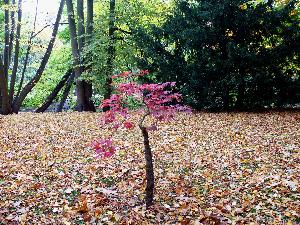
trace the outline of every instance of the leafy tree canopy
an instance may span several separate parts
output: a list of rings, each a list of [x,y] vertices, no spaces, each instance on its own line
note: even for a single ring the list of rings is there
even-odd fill
[[[144,54],[140,61],[140,66],[157,73],[157,79],[164,81],[175,81],[179,84],[187,102],[197,108],[222,109],[247,109],[282,106],[288,103],[300,103],[299,69],[300,36],[299,15],[299,3],[293,0],[289,1],[256,1],[234,0],[217,1],[213,0],[199,0],[195,1],[183,0],[178,0],[173,14],[169,16],[167,20],[162,27],[153,27],[150,34],[141,28],[137,32],[136,39]]]

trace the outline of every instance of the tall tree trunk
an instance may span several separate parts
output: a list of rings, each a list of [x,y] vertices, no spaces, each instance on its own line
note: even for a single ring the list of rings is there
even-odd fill
[[[77,12],[78,30],[78,43],[79,53],[82,53],[84,45],[84,37],[85,33],[84,22],[84,7],[83,0],[77,0]],[[82,61],[82,54],[81,56],[81,63]]]
[[[10,84],[9,98],[11,103],[13,102],[14,92],[15,84],[17,73],[19,63],[19,59],[20,41],[21,28],[22,16],[22,0],[19,0],[18,3],[18,19],[17,23],[16,40],[14,56],[14,62],[13,69],[11,77]]]
[[[78,111],[95,111],[89,107],[89,98],[88,100],[85,94],[85,84],[84,80],[81,80],[80,78],[83,71],[81,64],[80,50],[78,42],[78,37],[83,36],[81,35],[77,36],[76,25],[74,15],[74,10],[72,0],[66,0],[67,5],[68,17],[69,26],[71,38],[71,44],[74,64],[73,64],[75,75],[76,83],[77,105],[75,109]],[[80,7],[80,5],[78,10],[77,8],[77,13],[82,14]],[[81,5],[80,0],[78,0],[78,1]]]
[[[91,43],[94,28],[93,25],[94,7],[94,0],[87,0],[87,12],[86,31],[86,37],[85,41],[86,45],[92,44]],[[91,99],[93,94],[93,90],[92,83],[90,82],[85,81],[85,92],[86,100],[88,104],[89,109],[91,109],[91,111],[96,111],[94,104]],[[88,71],[92,68],[89,67],[85,67],[85,70]],[[87,60],[93,60],[88,56],[87,56]]]
[[[146,180],[147,180],[145,193],[146,195],[145,199],[146,205],[147,208],[153,204],[154,188],[154,178],[153,159],[151,149],[149,142],[149,135],[146,127],[144,127],[140,126],[144,139],[144,152],[146,163]]]
[[[11,13],[11,17],[10,15],[11,21],[11,26],[10,35],[9,50],[9,64],[10,66],[12,56],[13,44],[15,36],[15,13],[14,9]],[[12,0],[12,5],[15,5],[15,0]]]
[[[77,103],[76,110],[79,111],[83,111],[84,99],[84,91],[82,87],[82,81],[79,80],[80,77],[82,72],[82,68],[80,66],[80,59],[79,48],[78,44],[77,37],[76,25],[74,15],[74,10],[72,0],[66,0],[68,15],[69,28],[70,32],[71,40],[71,44],[73,59],[73,65],[75,74],[76,84]]]
[[[8,90],[7,83],[7,79],[5,75],[4,65],[3,62],[2,56],[0,53],[0,87],[1,105],[1,113],[5,115],[12,113],[11,105],[9,101]]]
[[[57,34],[59,25],[63,10],[64,6],[65,0],[61,0],[59,8],[51,37],[51,38],[44,56],[38,69],[34,77],[27,83],[14,103],[13,107],[13,111],[16,113],[18,112],[24,100],[28,94],[40,79],[44,71],[50,57],[54,44]]]
[[[62,112],[63,108],[70,91],[74,81],[75,76],[75,72],[73,70],[72,73],[68,80],[64,90],[63,93],[63,95],[59,104],[56,110],[56,112]]]
[[[53,101],[56,97],[67,81],[73,72],[71,69],[69,70],[68,70],[62,78],[60,82],[58,83],[54,89],[46,99],[42,106],[38,108],[35,112],[38,113],[45,112],[48,108],[53,102]]]
[[[110,10],[109,17],[109,34],[108,39],[109,37],[109,42],[107,52],[108,59],[107,57],[106,79],[105,86],[104,99],[109,99],[112,93],[112,85],[113,65],[115,57],[115,39],[114,35],[115,29],[115,8],[116,4],[115,0],[110,0],[110,7],[109,12]],[[107,107],[102,110],[106,111],[110,109]]]
[[[86,43],[88,43],[89,44],[92,38],[94,28],[93,23],[94,23],[93,21],[94,7],[94,3],[93,1],[95,0],[87,0],[87,14],[86,31]]]
[[[84,23],[84,12],[83,8],[84,8],[83,0],[77,0],[77,10],[78,30],[78,38],[77,36],[78,42],[78,48],[80,56],[80,61],[81,73],[85,70],[84,65],[83,67],[84,59],[83,55],[84,41],[85,32]],[[87,111],[87,105],[88,103],[86,97],[87,97],[85,91],[86,86],[86,82],[82,79],[79,81],[77,81],[76,86],[77,91],[80,90],[79,93],[83,93],[83,96],[79,96],[84,99],[82,99],[82,105],[77,104],[76,109],[79,111]]]
[[[35,16],[33,26],[33,28],[30,36],[28,40],[28,44],[25,56],[25,61],[24,59],[23,67],[21,75],[21,78],[18,87],[17,94],[16,94],[13,102],[15,102],[18,98],[22,89],[25,76],[25,73],[28,65],[30,52],[32,44],[32,41],[34,37],[34,34],[36,26],[37,19],[38,7],[39,0],[36,1]]]
[[[245,106],[244,102],[245,98],[245,76],[246,74],[244,69],[240,69],[239,79],[238,84],[238,90],[237,99],[235,107],[238,110],[245,110]]]
[[[9,55],[10,49],[9,51],[10,37],[9,20],[9,8],[7,7],[6,6],[4,15],[5,29],[5,38],[4,36],[5,41],[3,61],[4,76],[5,74],[6,79],[8,78],[9,60]],[[4,0],[4,4],[6,4],[8,6],[10,2],[8,1],[10,0]]]

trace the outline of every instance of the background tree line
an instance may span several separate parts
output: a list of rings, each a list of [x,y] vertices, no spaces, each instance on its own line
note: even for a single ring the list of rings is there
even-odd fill
[[[37,113],[45,111],[53,102],[57,103],[56,111],[62,111],[66,100],[76,111],[95,111],[100,99],[111,96],[111,76],[122,71],[133,71],[141,69],[149,69],[153,74],[147,79],[140,82],[155,82],[176,81],[186,103],[197,109],[224,110],[246,110],[250,109],[284,107],[300,103],[299,55],[300,51],[300,4],[295,0],[283,1],[273,0],[263,1],[227,0],[223,1],[209,0],[181,0],[173,1],[153,0],[149,1],[125,0],[96,1],[90,0],[61,0],[54,24],[45,24],[53,29],[49,40],[42,36],[43,30],[38,30],[35,25],[39,13],[37,7],[40,1],[36,1],[36,13],[31,19],[32,28],[22,21],[22,0],[1,0],[0,21],[1,26],[0,35],[0,85],[1,95],[0,102],[2,114],[17,113],[23,107],[35,108]]]

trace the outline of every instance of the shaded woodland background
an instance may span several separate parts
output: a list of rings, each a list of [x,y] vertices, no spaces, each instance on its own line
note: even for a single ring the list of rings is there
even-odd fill
[[[227,0],[223,1],[203,0],[192,1],[182,0],[171,1],[155,0],[148,1],[126,0],[120,1],[62,0],[57,3],[57,15],[40,26],[41,17],[38,5],[42,0],[31,2],[35,13],[28,16],[22,12],[23,0],[1,0],[0,21],[1,26],[0,35],[0,64],[1,114],[17,113],[21,110],[28,109],[42,112],[48,109],[58,111],[68,110],[87,111],[95,111],[101,99],[108,98],[112,93],[111,76],[124,71],[137,71],[141,69],[151,70],[151,76],[139,82],[157,82],[176,81],[179,92],[183,94],[185,103],[196,109],[217,110],[247,110],[271,108],[285,108],[296,107],[300,102],[299,56],[300,50],[300,6],[298,0],[271,0],[263,1]]]

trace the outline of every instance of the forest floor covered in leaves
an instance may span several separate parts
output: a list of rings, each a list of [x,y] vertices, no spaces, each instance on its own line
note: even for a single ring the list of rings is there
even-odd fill
[[[111,158],[98,159],[90,146],[93,140],[109,135],[110,131],[97,128],[97,119],[100,114],[85,113],[39,114],[26,113],[0,117],[0,224],[157,224],[300,224],[300,117],[299,112],[273,112],[271,113],[204,113],[185,115],[180,113],[174,122],[161,125],[157,131],[150,134],[155,162],[156,185],[155,190],[155,205],[146,211],[143,201],[145,184],[142,137],[138,129],[118,132],[115,136],[115,145],[125,147]]]

